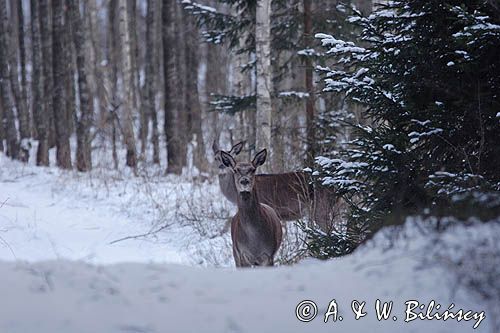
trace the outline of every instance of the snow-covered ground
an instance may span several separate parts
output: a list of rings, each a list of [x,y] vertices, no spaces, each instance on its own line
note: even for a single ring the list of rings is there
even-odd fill
[[[450,261],[463,259],[463,252],[477,248],[477,244],[497,244],[500,229],[497,223],[456,227],[439,236],[430,233],[413,221],[409,221],[397,241],[390,246],[382,234],[349,256],[324,262],[308,259],[295,265],[264,269],[237,270],[233,267],[229,234],[220,234],[227,218],[235,209],[221,197],[215,181],[194,182],[185,177],[165,177],[151,171],[138,176],[101,170],[86,174],[60,171],[55,168],[39,168],[10,161],[0,153],[0,333],[143,332],[447,332],[497,332],[499,315],[498,298],[487,300],[471,290],[451,267]],[[441,313],[453,303],[451,311],[472,310],[477,316],[471,320],[413,320],[405,323],[406,301],[415,300],[426,305],[433,300],[441,305]],[[296,316],[297,305],[304,300],[315,301],[318,316],[310,322],[299,321]],[[375,306],[377,298],[384,302],[393,301],[393,311],[387,320],[377,321]],[[465,268],[470,271],[499,261],[488,261],[491,254],[485,253]],[[354,300],[365,303],[366,316],[355,321],[351,305]],[[339,319],[333,323],[333,316],[324,324],[324,316],[332,299],[337,303]],[[126,237],[146,234],[160,229],[153,235],[112,242]],[[485,316],[475,331],[472,326],[480,320],[481,310]],[[436,237],[441,237],[442,248],[435,248]],[[500,289],[499,282],[492,278],[491,285]],[[300,307],[299,314],[307,315],[307,308]]]

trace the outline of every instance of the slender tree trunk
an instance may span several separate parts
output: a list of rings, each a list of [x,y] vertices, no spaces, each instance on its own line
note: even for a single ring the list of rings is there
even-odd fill
[[[153,156],[153,163],[158,164],[160,163],[159,156],[159,139],[157,114],[155,106],[155,77],[156,79],[155,70],[155,51],[157,47],[156,40],[156,34],[155,34],[157,22],[156,17],[157,17],[156,12],[158,8],[157,4],[157,0],[148,0],[147,6],[146,29],[146,49],[145,72],[145,93],[143,102],[145,117],[147,120],[150,116],[152,120],[152,134]],[[147,138],[147,130],[143,139],[145,141]],[[148,126],[148,121],[146,121],[144,126]]]
[[[256,149],[266,148],[272,152],[271,141],[272,104],[271,95],[273,91],[272,84],[271,49],[271,25],[270,21],[271,11],[271,0],[258,0],[256,6],[256,31],[255,35],[256,43],[256,63],[257,71],[256,75],[257,83],[256,95],[257,93],[256,128]],[[269,171],[269,168],[265,168],[265,171]]]
[[[140,104],[139,97],[140,97],[139,90],[139,70],[140,72],[139,63],[139,52],[137,32],[137,4],[136,0],[128,0],[127,9],[128,7],[129,29],[130,37],[131,59],[132,72],[131,73],[131,88],[133,105],[132,106],[135,111]]]
[[[177,113],[177,137],[180,141],[179,148],[180,153],[179,157],[183,166],[187,166],[187,149],[189,138],[189,113],[186,112],[187,106],[187,97],[186,93],[187,87],[186,49],[185,18],[181,7],[180,7],[175,0],[173,4],[175,15],[174,21],[175,23],[175,75],[175,79],[177,91],[176,93]]]
[[[7,0],[0,0],[0,80],[0,85],[2,104],[5,120],[5,128],[7,143],[7,155],[14,159],[19,159],[19,144],[18,135],[15,122],[14,104],[11,97],[11,84],[9,66],[9,58],[8,53],[11,48],[9,46],[10,42],[9,38],[8,25]],[[17,66],[17,64],[11,64]]]
[[[19,54],[20,62],[21,76],[22,98],[28,106],[28,89],[26,67],[26,63],[27,55],[26,57],[25,37],[26,33],[25,32],[24,20],[23,1],[18,1],[18,25],[19,33],[18,31],[19,47]],[[26,113],[27,118],[28,130],[30,133],[30,118],[29,111],[27,108],[27,115]],[[21,133],[21,138],[23,135]]]
[[[53,52],[54,56],[52,65],[54,81],[53,101],[55,128],[56,126],[56,145],[57,149],[56,153],[57,165],[63,169],[72,169],[71,158],[71,153],[69,139],[68,123],[66,107],[65,92],[65,88],[64,84],[65,80],[66,65],[64,59],[64,9],[63,0],[52,0],[53,16]]]
[[[162,30],[163,50],[164,64],[163,62],[164,74],[164,84],[165,96],[164,107],[165,117],[164,128],[166,140],[167,158],[168,163],[166,172],[171,173],[180,174],[183,166],[180,145],[182,144],[178,134],[178,128],[176,122],[176,92],[175,88],[177,83],[175,76],[175,57],[173,50],[175,41],[174,18],[174,0],[167,0],[163,2],[162,11]]]
[[[4,121],[4,116],[2,104],[0,101],[0,152],[4,152],[4,144],[3,142],[5,138],[4,128],[3,123],[4,125],[3,119]],[[0,93],[1,95],[1,91]]]
[[[19,150],[19,161],[28,162],[29,158],[30,141],[29,118],[29,114],[28,107],[24,98],[19,80],[18,51],[20,48],[18,44],[19,40],[18,36],[19,30],[12,30],[10,26],[19,27],[18,7],[19,3],[11,0],[11,23],[8,19],[5,23],[7,32],[10,37],[7,41],[8,48],[7,50],[10,64],[9,68],[10,72],[10,82],[12,90],[12,94],[17,112],[17,119],[19,123],[19,132],[21,140]]]
[[[205,147],[203,138],[201,112],[201,108],[198,90],[198,79],[199,57],[198,49],[200,44],[197,38],[198,34],[196,28],[193,18],[188,16],[185,19],[187,31],[186,32],[186,54],[185,58],[187,71],[186,90],[186,111],[188,112],[190,119],[190,140],[195,144],[193,152],[193,160],[194,164],[201,172],[205,172],[208,168],[205,156]]]
[[[77,123],[77,151],[76,155],[77,161],[77,169],[80,171],[89,171],[92,167],[90,130],[93,118],[93,112],[90,88],[88,83],[87,76],[85,53],[86,34],[85,30],[85,26],[80,14],[79,7],[79,0],[69,0],[70,14],[74,29],[73,32],[73,41],[75,46],[78,77],[79,98],[80,110],[80,116]]]
[[[133,93],[132,76],[133,76],[131,39],[130,34],[129,22],[127,4],[127,0],[119,0],[118,4],[119,20],[119,28],[122,52],[121,53],[121,59],[123,78],[122,111],[122,116],[120,120],[122,132],[127,150],[126,161],[126,165],[132,168],[135,170],[137,161],[135,139],[133,125],[132,109],[134,104],[133,99]]]
[[[42,96],[43,102],[45,105],[45,114],[48,118],[48,124],[47,131],[49,147],[54,147],[56,143],[55,140],[56,134],[55,130],[54,111],[53,105],[54,85],[52,63],[53,65],[52,54],[52,32],[51,17],[52,17],[50,4],[50,0],[40,0],[39,3],[40,30],[41,34],[42,52],[44,79],[44,92]]]
[[[34,122],[35,122],[38,142],[37,155],[37,165],[42,166],[48,166],[49,164],[48,126],[49,126],[46,104],[43,98],[44,92],[44,68],[41,36],[40,13],[39,0],[30,0],[31,14],[32,48],[32,65],[33,69],[32,80],[33,108]]]
[[[117,117],[115,112],[118,105],[117,87],[119,58],[118,53],[118,45],[119,35],[116,28],[116,16],[118,0],[110,0],[109,5],[109,30],[110,50],[109,61],[111,68],[110,78],[111,84],[111,109],[108,118],[112,128],[112,155],[115,169],[118,169],[118,161],[117,148],[116,144],[118,135],[117,130]]]
[[[68,122],[68,131],[70,136],[74,131],[76,120],[76,106],[75,99],[76,101],[75,73],[74,55],[73,38],[73,25],[69,9],[65,11],[64,51],[63,55],[64,55],[65,66],[64,81],[66,97],[66,115]]]
[[[306,101],[306,120],[307,142],[307,165],[312,166],[314,162],[315,152],[315,112],[314,107],[315,101],[313,79],[313,66],[310,58],[306,56],[305,67],[305,80],[306,90],[309,95]],[[307,48],[311,47],[312,41],[312,0],[304,0],[304,32],[306,44],[305,47]]]

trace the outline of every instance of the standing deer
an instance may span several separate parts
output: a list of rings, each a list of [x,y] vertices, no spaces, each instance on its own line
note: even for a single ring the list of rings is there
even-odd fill
[[[337,218],[338,212],[338,202],[332,191],[324,188],[316,189],[310,184],[308,174],[304,172],[287,172],[289,173],[271,174],[256,174],[255,179],[257,192],[262,202],[272,207],[281,219],[287,221],[296,220],[304,216],[312,208],[313,215],[316,222],[325,230],[330,230],[332,226],[332,222]],[[222,151],[214,140],[212,147],[217,165],[219,170],[219,185],[224,196],[232,203],[237,204],[237,189],[235,185],[233,173],[224,164],[221,157]],[[229,153],[234,159],[241,151],[245,142],[239,142],[230,149]]]
[[[231,221],[231,234],[233,245],[233,254],[235,261],[236,267],[267,266],[273,266],[274,262],[274,256],[279,248],[282,240],[282,232],[280,220],[274,209],[267,205],[260,202],[259,195],[256,189],[255,174],[257,168],[265,163],[267,152],[265,149],[256,154],[252,162],[236,162],[229,153],[221,151],[221,161],[233,174],[233,182],[237,191],[236,201],[237,200],[238,211]]]

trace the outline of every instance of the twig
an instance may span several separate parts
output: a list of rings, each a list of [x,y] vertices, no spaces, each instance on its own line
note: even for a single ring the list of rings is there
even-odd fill
[[[166,224],[162,226],[155,230],[150,231],[146,233],[137,235],[124,237],[113,241],[108,244],[110,245],[123,241],[131,239],[137,239],[149,236],[157,233],[165,229],[170,225]]]
[[[9,197],[6,198],[8,199],[4,199],[6,200],[1,203],[0,204],[0,208],[1,208],[6,204],[9,199]]]

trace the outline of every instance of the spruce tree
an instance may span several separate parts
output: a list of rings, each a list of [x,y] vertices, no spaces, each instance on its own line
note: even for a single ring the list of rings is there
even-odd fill
[[[347,20],[363,31],[360,39],[348,41],[326,34],[316,34],[326,51],[325,65],[319,68],[323,75],[325,93],[345,94],[348,100],[366,106],[365,116],[369,119],[368,126],[357,125],[344,117],[335,118],[330,127],[338,128],[340,124],[351,124],[356,137],[337,152],[333,147],[325,156],[316,159],[323,185],[333,187],[349,203],[348,230],[354,234],[372,234],[384,225],[403,223],[408,215],[425,215],[454,217],[449,221],[465,221],[472,217],[487,221],[500,215],[500,106],[498,94],[500,90],[500,59],[498,53],[500,42],[500,16],[490,1],[454,1],[396,0],[380,6],[368,18],[355,11]],[[339,237],[309,233],[317,253],[339,255],[335,248]]]

